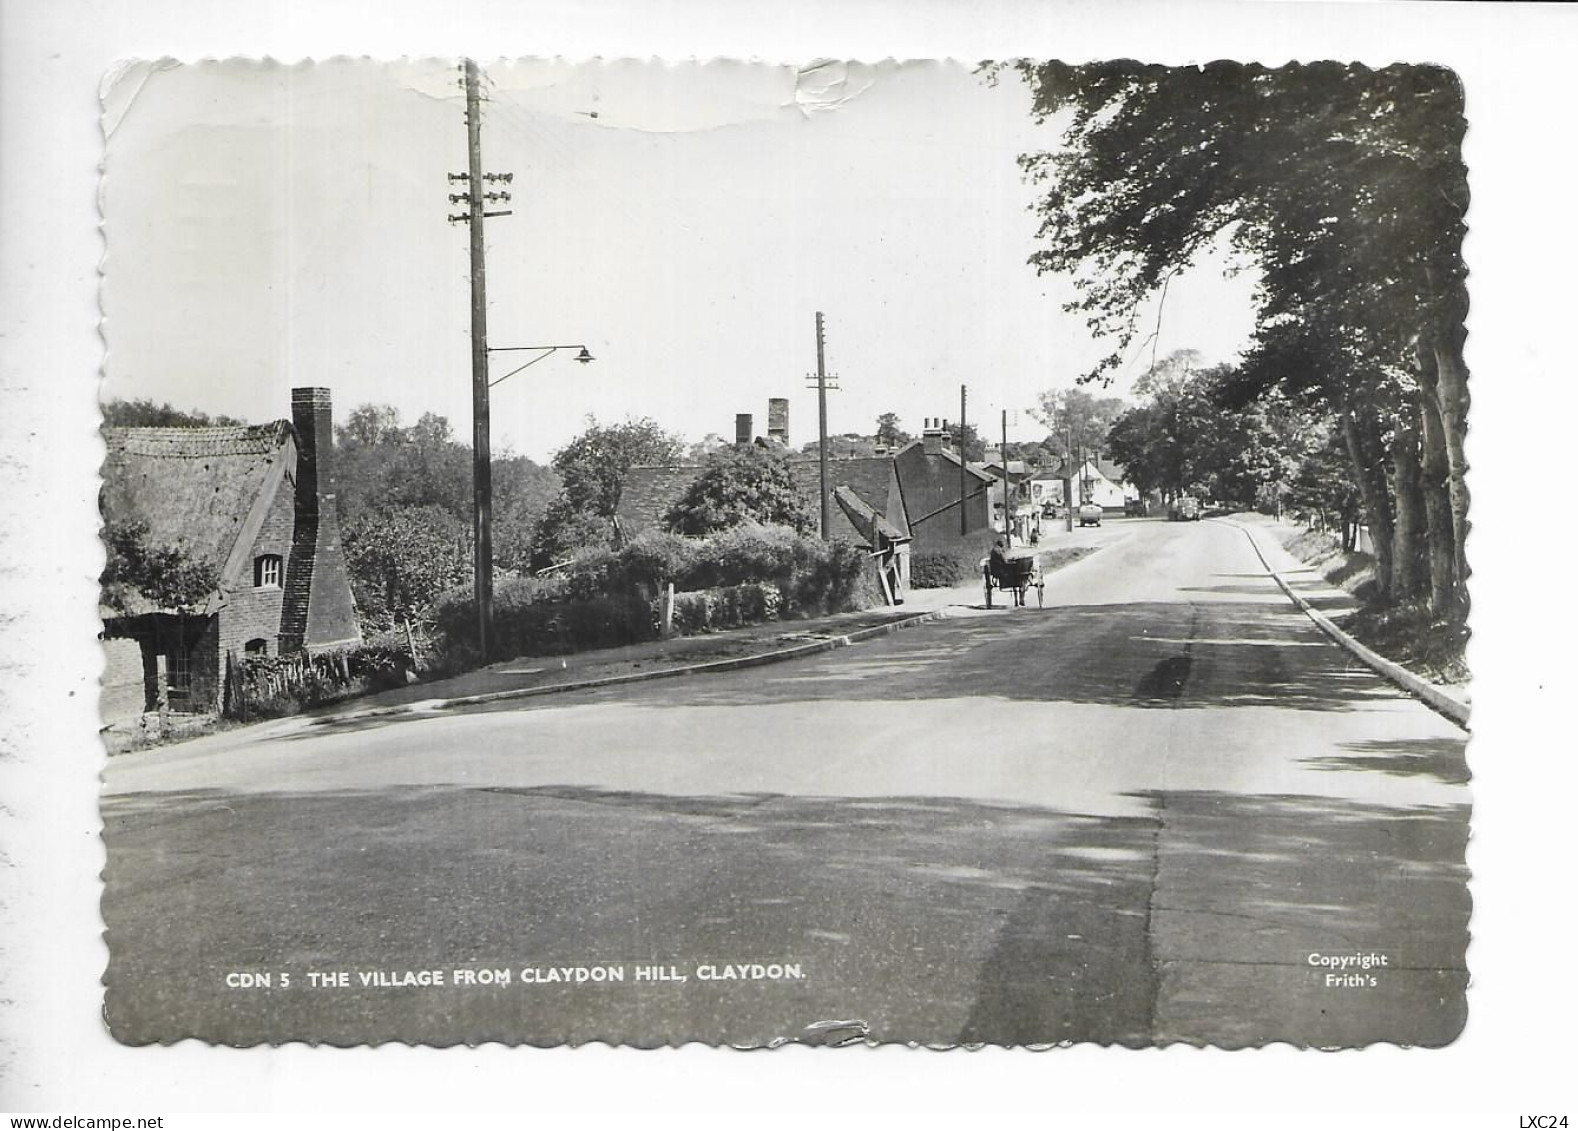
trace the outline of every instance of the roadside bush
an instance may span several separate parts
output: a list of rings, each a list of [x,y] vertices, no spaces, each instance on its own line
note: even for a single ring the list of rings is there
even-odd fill
[[[752,583],[675,594],[674,629],[683,636],[753,624],[777,618],[782,608],[782,596],[777,587],[769,583]]]
[[[676,578],[676,585],[688,591],[733,586],[755,581],[788,582],[796,570],[797,560],[804,560],[806,553],[803,544],[811,540],[786,527],[752,524],[734,527],[705,539],[692,541],[694,548],[688,570]]]
[[[863,605],[861,598],[863,593],[869,596],[875,592],[875,583],[870,576],[869,560],[866,552],[845,542],[826,543],[807,538],[804,543],[809,551],[801,561],[792,588],[792,602],[796,611],[809,615],[846,611],[876,602],[868,599]]]
[[[435,626],[451,650],[458,641],[476,645],[477,617],[472,585],[468,584],[449,589],[434,602],[433,611]],[[563,598],[569,592],[566,578],[556,576],[547,578],[519,577],[497,578],[494,584],[495,619],[531,605]]]
[[[655,530],[641,533],[619,552],[619,562],[622,579],[628,585],[646,585],[655,592],[660,585],[689,576],[694,570],[700,544],[695,540],[676,534]]]
[[[982,549],[964,543],[940,550],[934,549],[913,553],[911,559],[911,585],[915,588],[946,588],[966,583],[980,576],[980,559],[985,555]]]
[[[827,543],[785,527],[749,524],[700,540],[662,532],[646,532],[619,550],[592,550],[552,577],[498,579],[494,595],[494,651],[497,656],[552,655],[639,642],[656,636],[659,588],[670,581],[676,586],[675,629],[681,633],[717,630],[793,615],[808,616],[866,607],[881,601],[865,552],[844,543]],[[476,613],[469,585],[450,590],[435,603],[435,618],[450,657],[438,665],[450,670],[476,643]]]

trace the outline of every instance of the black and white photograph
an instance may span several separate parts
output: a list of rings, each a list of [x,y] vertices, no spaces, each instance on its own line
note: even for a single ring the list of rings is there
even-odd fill
[[[0,1110],[471,1113],[525,1107],[832,1112],[1424,1112],[1562,1127],[1552,1063],[1571,996],[1561,954],[1562,644],[1572,629],[1563,573],[1565,157],[1551,65],[1573,23],[1554,7],[1470,4],[987,4],[979,13],[853,4],[847,22],[823,9],[580,14],[477,3],[450,29],[432,12],[346,15],[319,41],[298,9],[269,5],[194,39],[117,12],[72,43],[65,18],[9,15],[5,109],[8,514],[0,822]],[[34,156],[41,197],[13,192]]]
[[[130,63],[106,91],[104,589],[106,1022],[123,1042],[782,1044],[1445,1045],[1466,1021],[1468,726],[1463,235],[1469,222],[1462,84],[1445,67],[1029,61],[761,64],[472,60]]]

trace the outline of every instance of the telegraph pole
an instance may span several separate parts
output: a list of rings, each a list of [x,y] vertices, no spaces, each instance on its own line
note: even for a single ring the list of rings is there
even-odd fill
[[[1008,417],[1007,410],[1003,409],[1001,413],[1001,452],[1003,472],[1004,523],[1005,543],[1006,547],[1012,547],[1012,523],[1010,505],[1011,493],[1008,461],[1007,438]]]
[[[962,539],[967,533],[966,493],[967,487],[965,440],[966,440],[966,420],[967,390],[965,385],[961,384],[960,391],[960,410],[958,444],[958,453],[960,466],[959,489],[960,533]]]
[[[465,182],[466,192],[449,194],[450,204],[469,204],[467,213],[448,216],[451,223],[462,222],[470,224],[471,343],[473,404],[474,551],[474,594],[477,611],[479,648],[484,663],[491,657],[493,612],[491,522],[492,487],[485,270],[484,217],[510,214],[506,211],[486,212],[488,200],[509,201],[509,192],[484,192],[486,182],[510,182],[513,174],[483,174],[481,147],[480,77],[476,61],[468,59],[464,63],[468,149],[468,173],[448,175],[450,183]]]
[[[815,380],[818,393],[819,417],[819,454],[820,532],[824,541],[831,537],[828,436],[827,421],[827,392],[829,388],[838,389],[837,383],[829,385],[830,380],[836,382],[837,374],[827,374],[825,366],[825,348],[824,315],[819,310],[815,315],[817,370]]]
[[[486,313],[484,208],[482,188],[480,85],[477,64],[469,58],[465,64],[467,110],[469,210],[473,411],[474,541],[474,592],[478,615],[479,647],[484,664],[491,658],[492,631],[491,454]]]

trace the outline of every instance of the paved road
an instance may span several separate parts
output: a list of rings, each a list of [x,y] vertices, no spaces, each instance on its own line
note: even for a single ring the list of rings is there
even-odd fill
[[[106,778],[108,1021],[119,1038],[136,1043],[192,1036],[241,1044],[283,1039],[670,1043],[694,1039],[753,1045],[791,1038],[971,1042],[1447,1043],[1465,1022],[1468,803],[1461,731],[1360,668],[1289,606],[1237,529],[1225,524],[1114,523],[1108,548],[1049,577],[1046,609],[978,611],[803,661],[694,680],[674,680],[413,718],[239,732],[114,759]],[[509,985],[455,985],[457,971],[508,970]],[[349,985],[309,985],[308,973],[346,974]],[[256,973],[272,976],[269,988],[226,987]]]

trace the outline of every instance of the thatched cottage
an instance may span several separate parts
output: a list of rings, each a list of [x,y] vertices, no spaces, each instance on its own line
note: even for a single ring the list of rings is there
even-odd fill
[[[227,654],[290,655],[358,644],[360,633],[338,529],[331,396],[326,388],[294,388],[291,419],[259,426],[107,429],[101,507],[107,527],[134,528],[151,545],[175,554],[213,584],[178,601],[122,588],[107,594],[103,617],[107,665],[102,683],[102,709],[107,723],[155,709],[195,714],[219,709]]]

